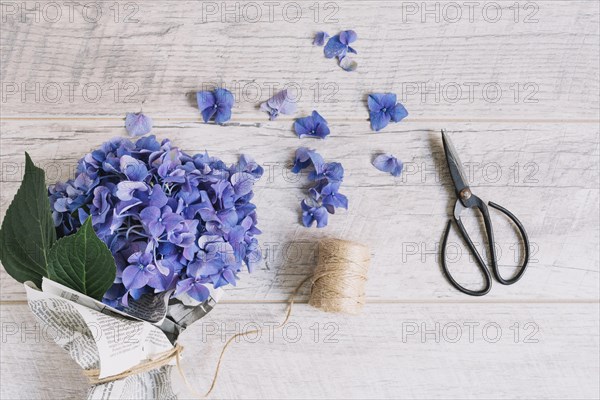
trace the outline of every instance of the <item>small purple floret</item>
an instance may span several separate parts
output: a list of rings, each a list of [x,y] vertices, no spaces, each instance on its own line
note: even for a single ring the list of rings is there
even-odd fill
[[[386,127],[390,121],[395,122],[399,122],[409,114],[403,104],[397,103],[397,96],[392,93],[377,93],[375,94],[370,94],[368,98],[368,105],[372,130],[378,131]]]
[[[218,88],[213,91],[201,91],[196,93],[196,96],[198,107],[202,115],[204,122],[206,123],[212,119],[218,124],[223,124],[231,119],[232,109],[234,102],[234,96],[229,90],[222,88]]]
[[[310,137],[323,139],[330,134],[330,130],[328,126],[327,122],[317,111],[313,111],[311,115],[306,117],[300,118],[297,119],[294,124],[294,129],[299,138]]]

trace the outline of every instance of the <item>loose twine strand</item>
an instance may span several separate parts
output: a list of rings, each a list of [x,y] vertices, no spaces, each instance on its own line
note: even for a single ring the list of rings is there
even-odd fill
[[[356,314],[360,312],[365,303],[365,289],[370,259],[370,251],[368,247],[358,243],[336,239],[325,239],[319,242],[317,266],[313,275],[305,278],[295,289],[289,299],[284,320],[273,329],[282,329],[290,318],[295,298],[301,287],[312,278],[311,291],[309,299],[309,304],[324,311]],[[208,397],[216,385],[224,354],[227,348],[236,338],[263,332],[263,328],[239,333],[231,337],[226,343],[221,351],[211,385],[204,397]]]
[[[223,359],[224,354],[226,350],[229,346],[236,338],[263,332],[265,330],[262,328],[238,333],[234,335],[228,340],[224,346],[221,351],[212,381],[211,385],[209,389],[203,397],[208,397],[215,387],[218,377]],[[286,315],[283,321],[272,329],[276,330],[281,329],[288,321],[291,315],[292,308],[294,303],[295,297],[300,288],[312,277],[308,276],[298,285],[290,297],[288,301],[288,305],[286,309]]]
[[[370,251],[368,247],[359,243],[336,239],[324,239],[319,242],[318,249],[318,261],[314,274],[303,279],[290,296],[288,303],[284,320],[273,329],[282,329],[289,320],[297,293],[308,280],[312,280],[309,304],[326,312],[357,314],[361,311],[365,303],[365,289],[370,259]],[[180,356],[184,348],[178,344],[173,349],[159,354],[154,358],[119,374],[98,380],[99,373],[98,369],[85,370],[84,373],[93,385],[108,382],[151,370],[169,364],[174,357],[177,362],[178,370],[189,390],[195,395],[199,395],[188,382],[180,365]],[[224,345],[219,356],[210,387],[203,397],[208,397],[216,386],[224,355],[231,343],[237,338],[260,333],[265,330],[260,328],[235,334]]]

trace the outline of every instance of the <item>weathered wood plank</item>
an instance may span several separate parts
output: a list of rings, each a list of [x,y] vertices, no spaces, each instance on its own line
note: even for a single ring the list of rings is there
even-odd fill
[[[352,1],[284,2],[275,6],[271,23],[267,4],[259,2],[99,2],[75,5],[72,16],[66,2],[3,2],[0,42],[0,218],[16,191],[22,175],[24,150],[46,169],[49,183],[70,177],[78,157],[113,136],[124,135],[122,114],[141,108],[155,119],[155,132],[191,152],[208,151],[231,163],[240,152],[253,155],[268,171],[255,189],[266,264],[252,276],[245,276],[208,318],[184,334],[184,367],[189,380],[201,391],[206,389],[222,344],[230,334],[281,320],[284,300],[313,267],[317,239],[332,236],[366,242],[373,251],[365,314],[355,317],[326,314],[300,303],[295,309],[285,338],[281,332],[236,344],[226,356],[215,398],[599,398],[599,340],[599,103],[600,21],[597,4],[589,1],[479,2],[473,8],[461,2]],[[467,298],[449,287],[440,272],[437,253],[442,230],[452,208],[452,196],[438,133],[442,127],[451,132],[462,158],[472,171],[472,186],[481,197],[507,206],[524,222],[534,246],[531,266],[521,283],[508,288],[497,284],[485,299]],[[52,342],[48,342],[24,304],[24,291],[0,267],[1,398],[82,399],[87,386],[76,365]],[[298,204],[308,183],[285,172],[296,148],[301,145],[315,148],[328,159],[342,162],[347,170],[344,191],[350,199],[350,210],[333,216],[326,230],[306,229],[299,224]],[[298,97],[299,116],[317,108],[330,122],[333,134],[325,141],[298,141],[291,130],[293,117],[285,116],[271,123],[256,106],[285,85]],[[356,29],[359,71],[346,74],[311,44],[313,34],[321,29],[333,34],[342,29]],[[220,83],[236,95],[233,120],[225,127],[201,124],[192,93]],[[377,135],[368,130],[367,93],[394,91],[409,110],[409,118]],[[494,218],[503,274],[509,274],[518,260],[513,229],[502,218]],[[452,269],[461,282],[478,285],[476,267],[452,232]],[[369,164],[375,153],[392,152],[405,161],[405,173],[398,180],[377,171]],[[309,297],[306,288],[298,298],[302,303]],[[468,218],[470,230],[476,228],[477,220]],[[263,16],[253,23],[257,6]]]
[[[136,111],[144,101],[144,110],[156,117],[200,118],[192,93],[219,83],[232,90],[237,98],[233,121],[264,121],[266,116],[257,110],[257,104],[267,99],[272,89],[290,88],[299,99],[299,115],[318,109],[328,120],[367,120],[366,94],[387,91],[397,92],[414,119],[509,119],[594,120],[598,118],[598,71],[599,21],[596,4],[587,1],[485,2],[465,4],[458,2],[401,2],[387,1],[284,2],[271,8],[260,2],[97,2],[90,5],[58,6],[59,17],[50,2],[37,2],[41,11],[27,14],[20,2],[5,3],[0,46],[2,53],[2,116],[123,115],[126,110]],[[346,28],[356,29],[360,38],[355,44],[359,69],[348,74],[323,56],[322,49],[311,45],[313,33],[322,29],[332,34]]]
[[[598,397],[598,304],[465,304],[461,305],[421,304],[381,304],[368,306],[361,316],[345,316],[324,313],[306,305],[296,305],[288,329],[246,338],[234,344],[225,356],[214,398],[505,398],[543,398],[590,399]],[[20,399],[33,398],[80,398],[85,394],[86,383],[75,363],[50,339],[46,338],[25,305],[2,305],[3,342],[2,347],[2,398]],[[282,317],[283,305],[243,305],[219,305],[204,321],[185,332],[181,341],[186,349],[182,365],[190,382],[201,392],[207,389],[218,355],[225,340],[235,333],[276,324]]]
[[[467,300],[448,285],[441,274],[438,260],[439,244],[444,226],[453,208],[451,186],[444,163],[438,129],[444,126],[409,122],[393,126],[382,134],[374,134],[355,123],[336,125],[331,137],[324,141],[299,140],[284,127],[274,130],[255,127],[220,127],[191,124],[158,125],[156,131],[160,138],[168,137],[188,150],[201,151],[206,149],[232,163],[238,153],[248,153],[269,168],[255,190],[262,236],[261,243],[266,259],[265,267],[252,276],[243,276],[240,287],[230,290],[229,301],[283,301],[312,269],[317,239],[331,236],[361,241],[370,245],[374,256],[367,294],[371,300],[399,301],[444,298]],[[496,285],[487,299],[598,299],[599,282],[598,227],[598,128],[587,124],[527,124],[473,123],[452,133],[464,163],[473,167],[473,188],[482,198],[495,201],[514,211],[526,226],[533,245],[531,267],[522,282],[509,288]],[[54,177],[66,178],[79,157],[110,137],[124,134],[119,122],[99,124],[91,121],[11,121],[3,123],[2,175],[0,203],[3,214],[19,184],[23,151],[27,150]],[[331,217],[330,226],[322,230],[303,228],[299,222],[299,202],[305,196],[306,180],[284,172],[299,145],[315,146],[327,160],[341,161],[347,170],[343,191],[350,198],[350,210]],[[495,231],[503,273],[509,275],[520,253],[513,230],[505,220],[495,215]],[[452,268],[466,284],[477,285],[480,279],[473,261],[467,254],[461,242],[453,231],[451,238]],[[374,169],[370,164],[372,157],[380,151],[391,151],[408,163],[403,177],[395,179]],[[1,275],[2,300],[23,300],[23,289],[5,275]],[[515,176],[515,164],[520,175]]]
[[[153,129],[159,140],[170,138],[172,142],[190,154],[207,151],[227,162],[234,162],[240,153],[250,154],[265,166],[265,177],[258,183],[260,187],[283,188],[298,187],[303,178],[286,172],[298,147],[305,146],[319,150],[326,159],[342,161],[347,171],[344,186],[420,186],[439,186],[448,179],[448,175],[439,132],[445,128],[453,137],[473,186],[502,187],[561,187],[598,188],[599,128],[597,124],[477,122],[462,124],[447,122],[428,123],[407,121],[389,126],[383,133],[371,133],[368,123],[338,122],[330,124],[332,133],[326,140],[298,139],[292,129],[292,123],[289,119],[268,124],[217,126],[200,123],[158,122]],[[33,159],[46,170],[48,183],[69,179],[73,176],[77,160],[83,155],[113,137],[126,135],[123,119],[117,118],[110,121],[5,120],[1,122],[0,182],[17,182],[22,179],[25,151],[29,152]],[[394,179],[374,169],[370,164],[374,156],[382,152],[391,152],[404,161],[405,169],[402,177]]]

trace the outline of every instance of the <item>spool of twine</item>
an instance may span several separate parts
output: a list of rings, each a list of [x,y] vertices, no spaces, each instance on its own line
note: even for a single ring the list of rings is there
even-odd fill
[[[365,303],[365,290],[370,259],[370,251],[368,247],[359,243],[336,239],[325,239],[319,242],[318,248],[317,265],[313,276],[309,304],[326,312],[335,312],[357,314],[361,311]]]

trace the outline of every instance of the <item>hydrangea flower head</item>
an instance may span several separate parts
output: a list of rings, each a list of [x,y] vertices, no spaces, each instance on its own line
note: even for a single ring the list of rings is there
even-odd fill
[[[147,293],[152,294],[175,289],[175,295],[187,294],[200,302],[207,298],[211,289],[230,284],[235,285],[237,274],[245,266],[251,271],[262,258],[256,237],[261,232],[257,227],[256,207],[252,202],[254,183],[262,176],[263,168],[248,155],[242,155],[238,163],[230,166],[207,154],[189,155],[173,146],[169,140],[158,142],[154,136],[147,136],[134,143],[122,138],[113,139],[85,156],[79,161],[75,178],[49,187],[49,197],[54,222],[59,237],[73,234],[90,215],[95,231],[113,253],[117,267],[117,277],[102,301],[113,306],[127,305],[130,297],[136,299]]]

